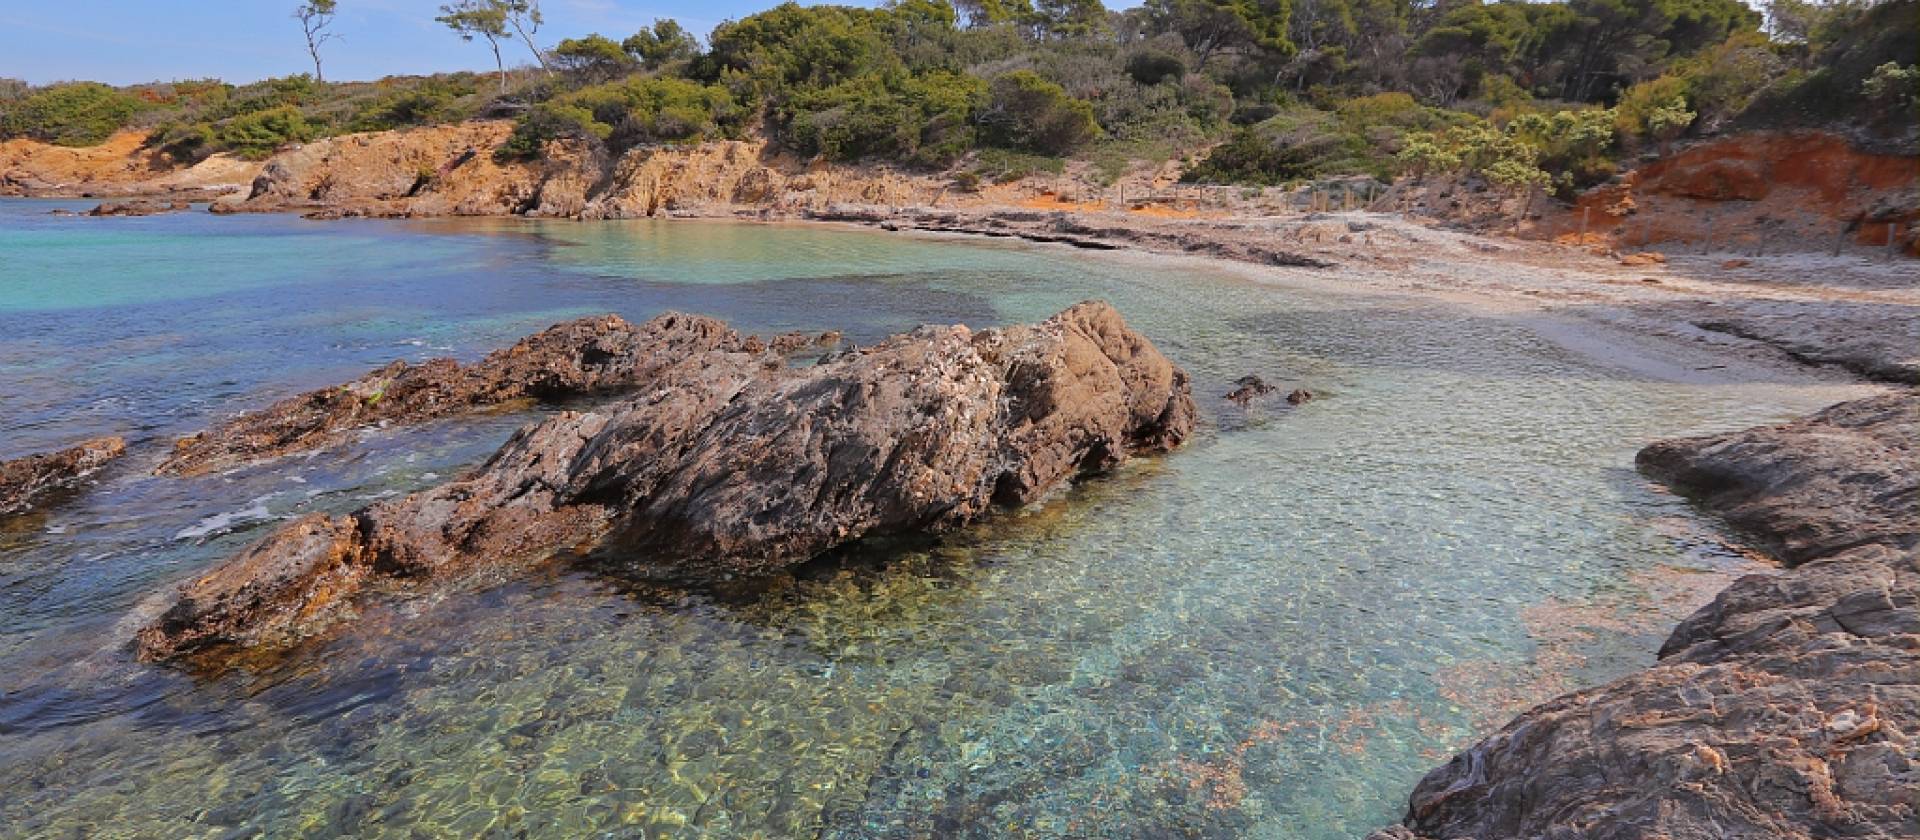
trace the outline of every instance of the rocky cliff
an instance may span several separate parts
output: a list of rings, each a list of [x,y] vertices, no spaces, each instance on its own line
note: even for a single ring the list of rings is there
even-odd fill
[[[1677,628],[1663,647],[1658,664],[1641,673],[1538,706],[1428,775],[1413,792],[1404,823],[1377,838],[1731,838],[1920,837],[1920,396],[1908,393],[1840,404],[1797,423],[1653,444],[1640,454],[1640,466],[1772,547],[1791,570],[1742,578]]]
[[[1920,157],[1861,150],[1839,135],[1819,132],[1759,132],[1703,141],[1646,163],[1614,183],[1588,192],[1568,211],[1549,212],[1536,229],[1546,235],[1578,234],[1584,225],[1589,235],[1620,248],[1688,246],[1749,253],[1795,249],[1826,250],[1838,240],[1857,246],[1886,246],[1890,234],[1909,254],[1920,254],[1920,235],[1914,228],[1920,217]]]
[[[164,194],[174,197],[204,198],[244,191],[263,165],[220,154],[191,167],[178,167],[145,147],[145,132],[121,132],[96,147],[70,148],[21,139],[0,141],[0,196],[72,197]]]
[[[478,121],[464,124],[333,137],[284,151],[269,160],[246,193],[215,208],[228,211],[306,210],[328,215],[523,215],[592,218],[634,218],[663,215],[727,215],[764,210],[799,211],[836,202],[888,204],[931,200],[943,187],[935,178],[905,174],[884,166],[844,167],[811,165],[772,153],[764,141],[721,141],[695,145],[641,147],[616,156],[584,143],[554,142],[537,162],[497,161],[492,154],[513,130],[510,121]]]
[[[522,429],[484,465],[460,480],[341,516],[313,515],[290,524],[169,596],[160,617],[137,633],[140,655],[157,660],[220,644],[269,645],[301,638],[341,618],[365,590],[412,591],[486,568],[511,571],[566,551],[590,553],[642,576],[695,582],[774,573],[861,536],[947,530],[972,522],[997,506],[1029,504],[1079,475],[1110,469],[1138,454],[1168,451],[1186,440],[1196,423],[1187,377],[1104,303],[1082,303],[1036,325],[974,331],[962,326],[927,327],[797,368],[706,318],[664,315],[639,330],[633,356],[649,360],[644,375],[629,382],[635,395],[597,410],[565,412]]]

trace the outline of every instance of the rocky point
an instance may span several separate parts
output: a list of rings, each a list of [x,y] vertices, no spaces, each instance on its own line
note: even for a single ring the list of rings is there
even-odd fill
[[[313,515],[290,523],[165,599],[160,616],[138,632],[139,654],[157,660],[216,645],[263,645],[295,640],[333,624],[367,589],[413,591],[485,568],[511,570],[563,553],[581,554],[655,580],[702,581],[775,573],[863,536],[948,530],[975,521],[996,507],[1031,503],[1078,476],[1110,469],[1138,454],[1169,451],[1191,435],[1196,417],[1187,376],[1105,303],[1088,302],[1034,325],[974,331],[962,326],[929,326],[798,368],[776,353],[756,351],[715,321],[663,315],[700,339],[668,342],[645,353],[647,382],[631,396],[595,410],[564,412],[523,428],[485,464],[459,480],[340,516]]]

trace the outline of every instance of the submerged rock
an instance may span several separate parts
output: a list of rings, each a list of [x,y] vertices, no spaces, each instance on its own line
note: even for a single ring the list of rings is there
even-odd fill
[[[1235,381],[1235,388],[1225,395],[1225,399],[1241,406],[1246,406],[1255,398],[1265,396],[1276,391],[1276,387],[1268,384],[1257,375],[1247,375]]]
[[[1412,794],[1404,824],[1378,836],[1401,838],[1513,837],[1705,838],[1920,837],[1920,607],[1920,395],[1902,394],[1843,403],[1792,424],[1656,443],[1640,453],[1640,466],[1776,548],[1789,571],[1743,577],[1673,631],[1654,667],[1604,686],[1568,695],[1537,707],[1427,776]]]
[[[685,356],[741,346],[743,339],[720,321],[699,316],[668,312],[637,326],[615,315],[590,317],[556,325],[465,367],[448,358],[413,365],[400,360],[348,383],[295,396],[176,442],[175,451],[155,469],[160,474],[194,475],[335,443],[349,430],[375,424],[411,423],[465,411],[530,399],[548,401],[648,387],[663,370]]]
[[[154,200],[131,200],[122,202],[104,202],[89,210],[86,215],[95,217],[114,216],[124,217],[135,216],[144,216],[186,211],[192,208],[188,201],[180,200],[162,201]]]
[[[1252,401],[1278,392],[1278,388],[1267,383],[1256,375],[1247,375],[1235,381],[1235,388],[1225,395],[1225,399],[1243,407],[1248,406]],[[1296,388],[1285,394],[1285,400],[1288,404],[1297,406],[1313,399],[1315,395],[1311,391]]]
[[[1082,303],[1039,324],[975,332],[960,326],[926,327],[798,369],[724,342],[700,351],[660,355],[644,392],[598,410],[565,412],[522,429],[484,465],[463,479],[343,516],[311,516],[288,525],[228,563],[185,585],[157,620],[139,632],[139,654],[157,660],[219,643],[260,644],[296,639],[335,621],[355,593],[370,587],[411,589],[478,569],[523,567],[559,552],[585,552],[642,576],[683,582],[774,573],[864,536],[952,529],[976,520],[997,505],[1028,504],[1079,475],[1110,469],[1136,454],[1169,451],[1187,438],[1196,420],[1187,377],[1105,303]]]
[[[125,441],[119,437],[103,437],[87,440],[67,449],[0,462],[0,516],[29,510],[36,500],[53,491],[72,486],[125,453]]]

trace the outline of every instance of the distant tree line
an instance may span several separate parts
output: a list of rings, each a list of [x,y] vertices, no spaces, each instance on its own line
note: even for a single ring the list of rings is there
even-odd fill
[[[538,157],[555,141],[605,145],[610,150],[761,134],[799,156],[963,168],[971,181],[1059,170],[1065,157],[1088,160],[1101,178],[1115,177],[1131,163],[1189,156],[1188,178],[1218,183],[1279,183],[1336,174],[1465,173],[1505,186],[1574,189],[1607,178],[1627,158],[1689,136],[1742,127],[1838,124],[1859,132],[1912,137],[1920,88],[1920,0],[1770,0],[1763,15],[1737,0],[1158,0],[1118,13],[1090,0],[894,0],[881,8],[784,4],[719,26],[702,41],[670,19],[620,38],[596,33],[546,43],[538,0],[457,0],[436,17],[453,35],[488,47],[493,78],[464,72],[356,83],[323,83],[321,49],[333,36],[335,2],[314,0],[295,9],[314,73],[238,86],[210,80],[114,88],[85,82],[34,87],[0,81],[0,133],[74,145],[94,144],[122,127],[148,128],[154,150],[188,163],[221,150],[258,157],[283,144],[339,133],[505,115],[518,121],[502,158]]]

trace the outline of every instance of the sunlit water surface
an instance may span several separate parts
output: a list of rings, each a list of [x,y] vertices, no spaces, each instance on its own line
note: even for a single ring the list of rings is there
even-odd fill
[[[1066,836],[1353,837],[1395,818],[1419,775],[1523,704],[1644,665],[1679,611],[1739,563],[1682,504],[1634,476],[1631,454],[1652,437],[1766,421],[1830,401],[1832,388],[1653,382],[1563,350],[1518,323],[1413,300],[1328,295],[1193,263],[826,229],[717,223],[311,222],[280,216],[77,219],[46,216],[55,202],[0,202],[0,458],[53,447],[91,433],[127,434],[136,452],[64,506],[0,524],[0,836],[651,836],[776,837]],[[398,604],[371,604],[352,629],[272,663],[207,675],[131,663],[125,618],[144,597],[229,555],[280,520],[429,486],[482,459],[527,416],[470,418],[366,435],[354,445],[220,476],[178,481],[146,475],[169,440],[223,416],[399,358],[474,357],[557,320],[611,310],[638,321],[668,308],[712,314],[753,332],[838,328],[862,343],[925,321],[981,326],[1037,319],[1086,297],[1107,298],[1193,376],[1208,425],[1191,445],[937,543],[873,548],[748,595],[665,591],[567,567]],[[1247,372],[1322,395],[1302,408],[1235,409],[1218,397]]]

